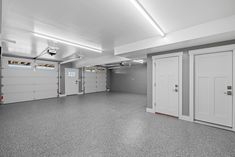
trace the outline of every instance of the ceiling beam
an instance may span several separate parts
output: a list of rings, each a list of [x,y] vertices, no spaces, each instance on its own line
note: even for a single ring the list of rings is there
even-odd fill
[[[128,56],[132,54],[138,53],[138,55],[145,53],[145,54],[152,53],[158,49],[161,49],[165,51],[170,47],[175,48],[171,45],[176,45],[177,43],[177,48],[182,48],[186,46],[190,43],[191,45],[188,46],[197,46],[192,44],[200,43],[200,41],[207,42],[206,40],[208,40],[208,42],[220,42],[220,40],[224,41],[225,40],[230,40],[235,37],[235,15],[229,17],[209,22],[195,26],[191,27],[185,29],[170,33],[166,36],[163,38],[156,37],[147,39],[124,45],[117,47],[116,46],[114,50],[115,55],[118,55],[125,56],[125,54],[128,54]]]

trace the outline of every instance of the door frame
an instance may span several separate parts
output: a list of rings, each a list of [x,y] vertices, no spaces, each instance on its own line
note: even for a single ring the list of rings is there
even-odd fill
[[[149,111],[155,113],[156,111],[156,104],[157,106],[156,97],[156,65],[156,60],[159,59],[175,57],[178,57],[179,59],[179,90],[178,88],[179,92],[178,107],[178,118],[180,119],[184,117],[182,114],[182,71],[183,65],[182,67],[183,61],[183,52],[178,52],[174,53],[160,55],[157,55],[152,57],[152,111]]]
[[[66,69],[76,69],[78,72],[78,79],[77,77],[78,82],[77,87],[78,85],[78,89],[77,93],[74,93],[79,95],[82,93],[79,93],[79,80],[80,82],[79,77],[79,69],[77,68],[64,68],[64,80],[65,84],[64,88],[65,86],[64,90],[65,94],[63,95],[68,96],[68,94],[66,92]]]
[[[189,92],[189,121],[200,123],[224,129],[229,130],[235,131],[235,93],[234,95],[235,87],[235,63],[235,44],[231,44],[233,45],[229,45],[214,47],[206,48],[194,50],[189,51],[189,59],[190,69]],[[233,72],[232,77],[233,77],[232,81],[233,101],[232,106],[233,104],[233,119],[232,117],[233,124],[232,128],[227,127],[209,123],[199,122],[195,120],[195,56],[205,54],[209,54],[223,52],[228,52],[226,51],[231,51],[233,56],[233,65],[232,69]]]

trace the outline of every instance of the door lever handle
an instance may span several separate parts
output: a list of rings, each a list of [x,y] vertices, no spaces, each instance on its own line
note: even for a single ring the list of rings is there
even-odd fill
[[[174,90],[174,92],[178,92],[178,85],[175,85],[174,88],[173,92]]]
[[[232,95],[232,91],[228,91],[226,92],[223,93],[227,95]]]

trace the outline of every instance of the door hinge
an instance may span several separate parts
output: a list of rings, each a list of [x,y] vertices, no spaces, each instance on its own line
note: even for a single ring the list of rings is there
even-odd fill
[[[154,84],[154,87],[156,87],[156,81]]]
[[[156,106],[156,102],[155,101],[154,106]]]

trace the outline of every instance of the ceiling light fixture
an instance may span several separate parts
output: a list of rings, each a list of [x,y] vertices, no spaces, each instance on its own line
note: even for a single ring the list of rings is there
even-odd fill
[[[81,59],[81,57],[77,57],[79,58],[75,58],[64,61],[59,64],[64,64],[72,62],[74,62]]]
[[[138,0],[130,0],[132,3],[139,11],[151,24],[160,34],[160,35],[164,37],[165,35],[165,34],[161,28],[158,24],[147,11],[143,6]]]
[[[133,61],[133,62],[143,64],[144,62],[144,60],[140,59],[136,59],[134,60]]]
[[[97,52],[102,53],[102,49],[95,48],[87,45],[83,45],[78,43],[73,43],[75,42],[68,41],[64,39],[60,39],[56,37],[54,37],[47,35],[36,33],[34,33],[34,36],[46,39],[53,41],[54,41],[65,44],[77,47],[84,49],[85,49]]]

